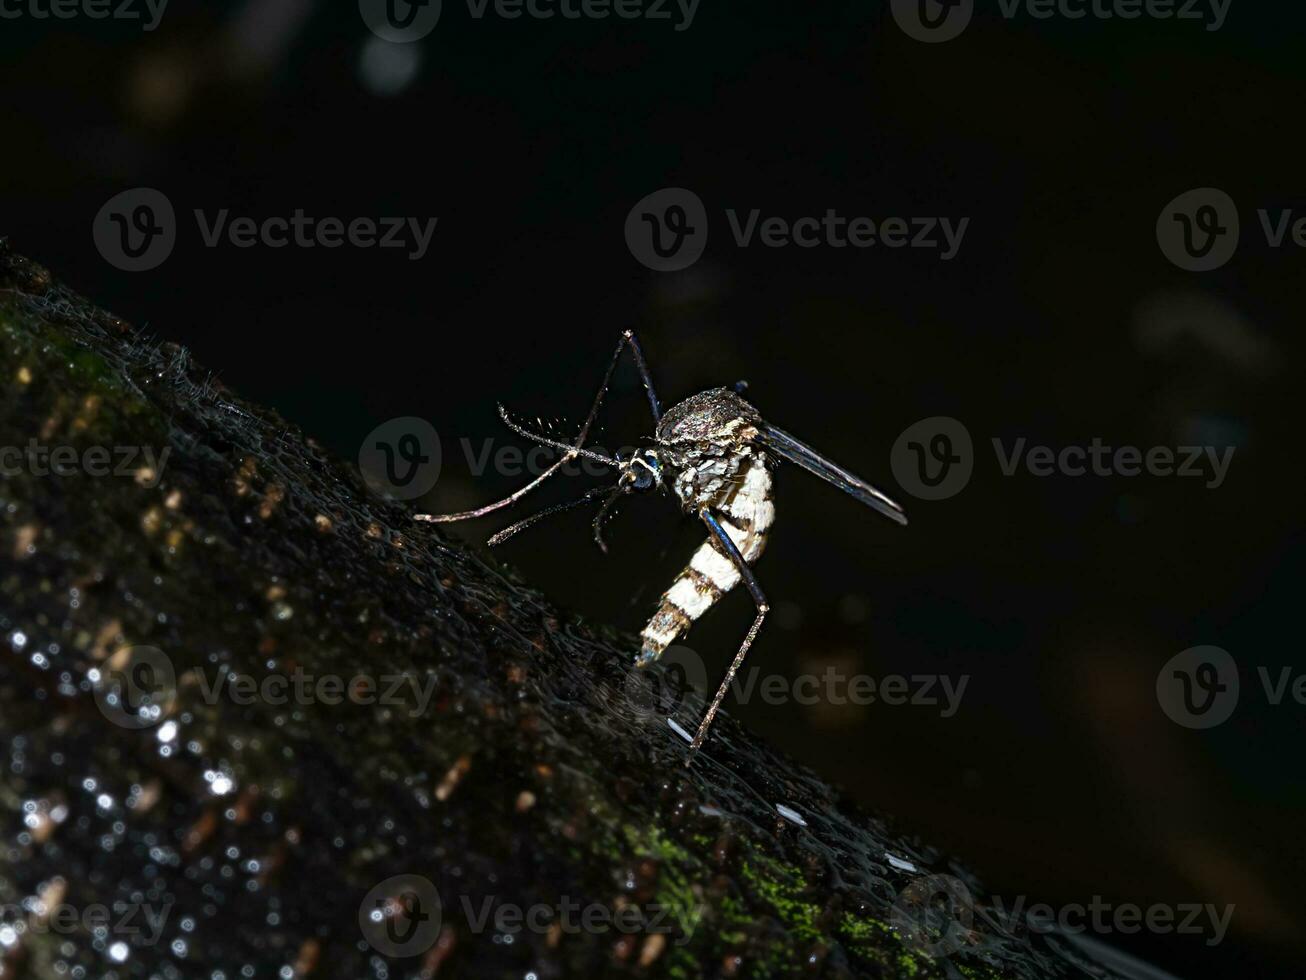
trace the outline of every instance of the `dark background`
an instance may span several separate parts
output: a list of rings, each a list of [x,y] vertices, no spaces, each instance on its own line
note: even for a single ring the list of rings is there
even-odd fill
[[[400,56],[383,51],[350,3],[173,4],[154,33],[122,21],[0,21],[5,140],[0,157],[0,233],[80,290],[161,338],[185,344],[230,387],[270,405],[348,460],[375,425],[404,414],[431,419],[445,445],[443,477],[422,505],[446,511],[495,499],[523,480],[469,474],[458,440],[514,445],[494,416],[498,399],[568,435],[583,416],[620,328],[639,329],[665,402],[744,377],[763,413],[904,500],[913,523],[901,530],[800,472],[778,478],[778,522],[757,572],[777,608],[750,661],[769,670],[972,675],[957,716],[920,706],[770,707],[758,700],[728,709],[867,803],[965,859],[1008,901],[1235,904],[1229,937],[1213,950],[1198,936],[1103,936],[1181,975],[1297,975],[1301,956],[1302,705],[1268,705],[1255,668],[1301,670],[1302,467],[1299,443],[1303,249],[1266,247],[1255,209],[1302,206],[1302,10],[1234,0],[1221,31],[1190,21],[1006,20],[985,3],[961,38],[932,46],[907,38],[880,3],[702,3],[686,32],[665,21],[477,20],[448,0],[436,31]],[[635,631],[703,533],[654,499],[624,506],[604,559],[576,513],[523,535],[498,553],[561,603]],[[431,250],[417,263],[398,250],[203,247],[191,209],[246,215],[439,216]],[[735,247],[724,209],[776,215],[969,216],[970,226],[954,260],[917,250]],[[992,437],[1050,445],[1237,445],[1226,483],[1213,491],[1194,478],[1001,475]],[[687,186],[705,201],[712,228],[704,258],[684,273],[656,274],[634,261],[622,233],[634,202],[664,186]],[[1156,216],[1175,195],[1202,185],[1225,189],[1241,206],[1242,245],[1221,270],[1189,274],[1168,262],[1155,241]],[[1224,647],[1240,663],[1243,697],[1231,721],[1205,732],[1179,728],[1157,707],[1155,677],[1168,658],[1199,643]],[[177,248],[160,268],[132,275],[111,267],[92,244],[91,221],[111,195],[140,185],[164,191],[181,217]],[[916,501],[894,484],[888,455],[901,430],[929,415],[958,418],[976,441],[975,475],[957,497]],[[688,639],[718,677],[752,614],[741,593],[697,626]],[[629,365],[619,373],[599,441],[613,449],[648,433],[647,409]],[[381,93],[362,65],[417,55],[412,82]],[[489,519],[456,531],[479,540],[508,521]],[[578,491],[576,482],[540,493],[541,504]]]

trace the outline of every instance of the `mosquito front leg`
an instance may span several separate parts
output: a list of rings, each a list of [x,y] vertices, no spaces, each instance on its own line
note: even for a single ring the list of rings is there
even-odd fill
[[[627,329],[623,334],[623,340],[631,345],[632,354],[647,394],[655,426],[661,421],[661,408],[652,383],[651,374],[648,367],[640,344],[633,330]]]
[[[691,753],[696,752],[702,744],[712,721],[743,660],[755,639],[769,609],[769,604],[752,570],[734,542],[710,510],[705,507],[700,510],[699,515],[735,565],[756,606],[757,614],[706,713],[691,744]]]
[[[531,482],[503,499],[472,510],[447,514],[416,514],[416,520],[432,523],[448,523],[481,517],[514,504],[543,483],[563,466],[583,453],[583,446],[596,419],[623,350],[629,344],[648,395],[655,422],[660,418],[660,407],[652,386],[651,379],[642,351],[632,330],[625,330],[621,337],[606,370],[589,412],[574,443],[565,448],[562,456]],[[514,426],[507,418],[501,407],[500,411],[509,425]]]

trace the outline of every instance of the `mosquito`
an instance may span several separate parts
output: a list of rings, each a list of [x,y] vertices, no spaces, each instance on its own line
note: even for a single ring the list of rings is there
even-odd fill
[[[741,395],[745,385],[710,389],[688,398],[663,412],[640,343],[632,329],[622,334],[590,410],[574,442],[568,443],[536,433],[517,423],[500,404],[499,413],[506,425],[524,438],[562,451],[561,457],[534,480],[502,500],[462,513],[414,515],[418,521],[444,523],[478,518],[513,505],[578,456],[610,466],[618,473],[615,485],[593,489],[577,499],[541,510],[493,535],[487,542],[493,547],[548,516],[589,503],[602,501],[593,522],[594,540],[605,554],[604,526],[615,505],[623,496],[657,489],[674,494],[682,510],[703,522],[709,535],[665,594],[641,634],[642,646],[634,666],[647,667],[724,595],[743,582],[755,605],[756,615],[690,744],[691,757],[701,747],[729,686],[756,638],[770,607],[752,567],[763,551],[776,513],[772,496],[772,472],[782,460],[802,467],[901,525],[908,523],[903,508],[883,493],[827,459],[795,437],[765,421]],[[584,448],[622,354],[628,347],[640,374],[654,421],[652,444],[623,458]]]

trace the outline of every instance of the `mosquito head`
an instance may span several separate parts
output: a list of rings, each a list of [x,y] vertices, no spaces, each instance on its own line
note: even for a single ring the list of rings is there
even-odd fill
[[[631,493],[642,493],[661,486],[662,470],[660,461],[654,449],[640,449],[629,458],[618,460],[620,472],[616,485],[610,491],[593,523],[594,539],[601,550],[607,553],[607,546],[603,536],[604,526],[620,498]]]
[[[654,449],[640,449],[629,459],[622,462],[621,484],[627,492],[646,492],[661,485],[662,469],[660,459]]]

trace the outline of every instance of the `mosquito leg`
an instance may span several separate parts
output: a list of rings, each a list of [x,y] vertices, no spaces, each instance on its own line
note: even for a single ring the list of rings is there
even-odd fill
[[[690,746],[691,755],[699,749],[727,691],[759,631],[769,608],[769,604],[752,570],[734,542],[707,507],[700,510],[700,517],[722,546],[740,573],[743,582],[756,606],[757,614],[705,715]]]
[[[492,547],[499,545],[523,530],[552,515],[581,506],[596,499],[606,492],[606,488],[600,487],[589,491],[580,498],[546,508],[533,514],[498,532],[488,539],[487,544]]]
[[[572,457],[564,456],[553,464],[530,483],[503,499],[472,510],[446,514],[432,514],[422,513],[414,515],[414,520],[431,523],[447,523],[477,518],[514,504],[541,484]]]
[[[647,394],[655,425],[660,422],[661,416],[660,403],[655,392],[652,382],[651,375],[640,344],[633,330],[627,329],[623,334],[623,341],[629,342],[636,365],[639,372]]]
[[[576,457],[587,438],[596,418],[622,352],[628,340],[633,340],[633,334],[628,331],[623,334],[609,363],[590,410],[575,441],[563,455],[533,481],[503,499],[469,511],[447,514],[417,514],[414,519],[432,523],[445,523],[477,518],[512,505],[538,487],[563,466]],[[645,377],[645,383],[652,399],[652,389],[648,386],[647,369],[643,367],[642,354],[636,354]],[[655,413],[657,418],[656,403],[654,399]]]

